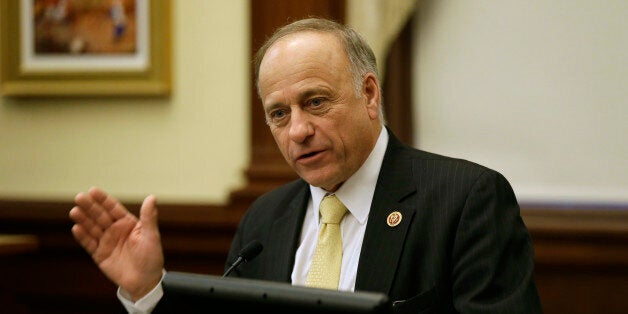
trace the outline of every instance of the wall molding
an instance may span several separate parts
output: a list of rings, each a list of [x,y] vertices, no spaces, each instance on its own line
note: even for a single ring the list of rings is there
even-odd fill
[[[592,259],[584,254],[580,256],[575,250],[571,255],[559,257],[582,263],[628,265],[628,249],[618,253],[615,249],[628,245],[628,207],[624,210],[614,208],[598,207],[567,209],[563,206],[558,207],[550,205],[536,205],[532,207],[522,206],[521,215],[529,230],[537,247],[537,260],[543,263],[552,263],[559,254],[567,254],[567,252],[559,253],[552,248],[546,250],[546,245],[557,245],[561,243],[573,243],[569,245],[593,250],[592,246],[602,255]],[[233,233],[248,204],[222,205],[165,203],[158,205],[159,223],[162,232],[176,234],[214,235],[220,234],[229,236]],[[4,199],[0,201],[0,233],[11,234],[37,234],[53,230],[70,234],[70,230],[72,223],[68,216],[69,210],[75,205],[71,202],[54,201],[14,200]],[[129,210],[138,215],[141,202],[124,204]],[[184,252],[199,252],[203,250],[192,244]],[[254,198],[258,193],[252,193],[249,197]],[[172,250],[182,250],[179,246]]]

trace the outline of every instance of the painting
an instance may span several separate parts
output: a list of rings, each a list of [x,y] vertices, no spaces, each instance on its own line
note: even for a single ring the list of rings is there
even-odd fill
[[[4,96],[99,96],[164,95],[170,94],[170,0],[17,0],[3,1],[0,6],[2,21],[0,28],[2,63],[1,91]]]

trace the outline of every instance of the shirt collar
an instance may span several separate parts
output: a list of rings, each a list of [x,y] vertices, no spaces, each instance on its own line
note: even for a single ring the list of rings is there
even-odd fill
[[[366,223],[368,216],[382,162],[385,154],[389,136],[386,128],[382,126],[382,129],[375,145],[369,156],[360,168],[346,181],[342,185],[334,194],[338,197],[360,224]],[[310,189],[313,203],[313,208],[318,210],[322,198],[329,193],[324,189],[310,185]],[[317,223],[320,215],[315,215]]]

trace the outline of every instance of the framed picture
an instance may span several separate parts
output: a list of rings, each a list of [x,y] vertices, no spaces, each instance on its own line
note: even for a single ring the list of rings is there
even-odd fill
[[[4,96],[120,96],[143,95],[162,96],[170,94],[170,41],[170,0],[12,0],[0,2],[0,17],[1,91]]]

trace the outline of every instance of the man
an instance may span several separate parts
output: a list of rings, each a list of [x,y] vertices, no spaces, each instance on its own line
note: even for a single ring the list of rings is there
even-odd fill
[[[527,230],[520,216],[516,198],[507,180],[497,172],[474,163],[417,150],[402,144],[385,126],[382,111],[380,85],[375,58],[370,48],[356,32],[334,22],[322,19],[305,19],[290,24],[278,30],[259,51],[255,60],[257,87],[270,129],[282,154],[301,178],[262,196],[252,204],[240,223],[227,259],[232,262],[240,250],[253,239],[265,246],[260,255],[233,272],[234,276],[310,285],[308,275],[315,253],[321,220],[318,209],[326,195],[334,194],[347,209],[340,223],[342,247],[339,275],[331,289],[384,292],[394,302],[396,310],[417,313],[421,311],[475,313],[537,313],[541,311],[533,276],[533,247]],[[164,263],[158,229],[154,195],[143,201],[139,219],[130,214],[119,202],[99,189],[93,188],[87,193],[79,193],[69,215],[76,223],[72,230],[75,237],[109,278],[120,287],[119,296],[129,311],[159,309],[169,298],[162,293],[160,284]]]

